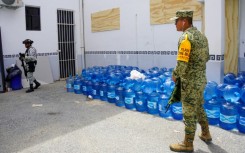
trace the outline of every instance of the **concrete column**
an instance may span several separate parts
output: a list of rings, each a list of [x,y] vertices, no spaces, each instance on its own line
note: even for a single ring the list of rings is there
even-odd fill
[[[221,83],[223,82],[224,70],[224,61],[225,41],[225,1],[223,0],[205,0],[204,4],[205,6],[205,35],[207,36],[209,43],[209,47],[210,59],[207,65],[207,77],[208,81],[216,81],[217,83]]]

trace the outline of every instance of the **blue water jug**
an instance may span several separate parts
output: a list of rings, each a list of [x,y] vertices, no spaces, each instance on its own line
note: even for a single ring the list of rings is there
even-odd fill
[[[109,85],[108,83],[107,90],[107,101],[110,103],[115,103],[115,102],[116,93],[115,95],[116,87],[114,84]]]
[[[169,96],[170,96],[175,86],[175,84],[172,80],[172,78],[168,77],[164,83],[163,84],[164,93],[168,95]]]
[[[86,78],[87,70],[88,69],[82,69],[82,73],[81,74],[82,78]]]
[[[218,97],[214,100],[217,100],[220,105],[227,102],[226,101],[224,98],[220,98]]]
[[[236,124],[238,115],[237,107],[236,104],[227,102],[228,103],[224,103],[221,105],[220,114],[220,119],[219,123],[220,127],[226,130],[231,130],[235,128],[236,128]]]
[[[147,112],[150,114],[158,114],[158,106],[159,94],[156,92],[152,92],[152,93],[148,95],[147,100]]]
[[[153,77],[151,71],[149,70],[147,70],[145,74],[148,79],[149,77],[149,79]]]
[[[163,83],[166,81],[167,77],[163,75],[161,75],[158,77],[162,82]]]
[[[220,114],[220,108],[221,104],[215,99],[211,99],[211,100],[206,101],[204,105],[205,111],[207,115],[208,121],[210,125],[215,125],[219,124]]]
[[[66,79],[66,86],[67,92],[74,92],[74,77],[73,79],[72,75],[68,75],[70,76]]]
[[[87,84],[88,80],[84,79],[82,81],[82,93],[85,95],[87,95]]]
[[[241,94],[240,96],[240,88],[238,86],[234,85],[227,85],[224,90],[224,95],[223,95],[225,100],[229,102],[233,102],[233,103],[237,102],[240,98]]]
[[[92,95],[93,99],[100,99],[100,83],[98,82],[94,82],[92,86]]]
[[[98,70],[100,69],[95,67],[94,69],[96,70],[92,73],[91,79],[93,83],[96,82],[101,82],[102,76],[101,72]]]
[[[154,67],[150,69],[149,68],[149,72],[152,74],[150,74],[152,78],[154,77],[158,77],[160,74],[159,68],[158,67]]]
[[[172,67],[168,69],[168,71],[173,72],[175,68]]]
[[[128,110],[129,109],[135,110],[135,103],[134,105],[135,101],[135,92],[131,89],[125,89],[124,92],[124,100],[125,106]]]
[[[160,72],[163,74],[165,72],[169,70],[165,67],[161,67],[163,68],[160,68]]]
[[[92,86],[93,84],[91,80],[89,80],[86,82],[87,96],[91,96],[92,98]]]
[[[158,92],[162,92],[163,90],[163,83],[160,78],[156,77],[152,78],[152,80],[154,85],[153,87],[153,91]]]
[[[243,85],[243,87],[241,89],[241,100],[245,106],[245,85]]]
[[[105,101],[109,100],[107,98],[107,84],[106,83],[102,83],[101,85],[100,83],[100,100]]]
[[[77,94],[82,94],[82,81],[80,77],[81,76],[76,75],[75,79],[74,80],[74,93]]]
[[[142,90],[143,92],[147,94],[151,94],[154,90],[154,84],[152,80],[150,79],[146,79],[143,81]]]
[[[240,106],[238,110],[239,117],[237,127],[239,131],[239,132],[244,133],[245,133],[245,106]]]
[[[136,92],[141,91],[142,90],[143,80],[141,79],[138,79],[134,80],[134,81],[132,89]]]
[[[115,85],[119,83],[120,81],[120,77],[117,73],[113,72],[111,72],[108,77],[107,84],[110,85]]]
[[[244,83],[243,80],[244,82],[244,77],[240,76],[238,77],[236,77],[234,81],[234,85],[237,85],[240,89],[243,85]]]
[[[147,96],[142,91],[138,91],[137,93],[136,91],[135,104],[136,110],[140,112],[143,112],[147,110]]]
[[[124,102],[124,98],[123,91],[124,93],[124,88],[120,86],[118,86],[117,88],[116,86],[115,97],[115,105],[121,107],[125,106]]]
[[[207,83],[205,88],[204,91],[204,97],[205,101],[211,100],[212,98],[216,98],[217,96],[217,88],[218,84],[214,81],[208,81],[208,83]]]
[[[241,71],[237,74],[237,78],[238,77],[241,79],[243,84],[245,84],[245,71]]]
[[[168,101],[170,97],[168,95],[164,94],[160,94],[158,104],[159,112],[159,116],[166,118],[173,116],[171,114],[171,109],[170,107],[166,113],[166,107],[168,103]]]
[[[124,69],[126,70],[122,71],[123,77],[124,78],[130,77],[130,72],[132,71],[128,69]]]
[[[132,89],[134,85],[135,82],[136,81],[128,77],[124,79],[123,82],[124,89],[128,90],[126,89]]]
[[[181,102],[175,102],[177,103],[173,103],[172,106],[171,113],[172,111],[172,117],[176,120],[182,120],[183,119],[182,104]]]
[[[172,77],[172,71],[167,70],[169,71],[164,72],[164,76],[170,78]]]
[[[228,84],[218,84],[216,89],[217,97],[219,98],[223,98],[223,96],[225,88]]]
[[[224,83],[232,85],[230,84],[234,84],[234,81],[236,77],[234,73],[227,73],[224,77]]]
[[[244,76],[245,78],[245,71],[242,71],[238,72],[237,76]]]

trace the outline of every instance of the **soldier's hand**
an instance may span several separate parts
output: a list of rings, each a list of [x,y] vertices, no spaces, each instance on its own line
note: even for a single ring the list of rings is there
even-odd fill
[[[24,60],[25,56],[25,54],[23,53],[19,53],[19,60]]]
[[[25,54],[23,53],[19,53],[20,58],[21,57],[25,57]]]
[[[20,55],[19,60],[23,61],[21,60],[24,60],[24,57],[21,57]]]
[[[175,83],[176,82],[176,78],[173,76],[172,75],[172,79]]]

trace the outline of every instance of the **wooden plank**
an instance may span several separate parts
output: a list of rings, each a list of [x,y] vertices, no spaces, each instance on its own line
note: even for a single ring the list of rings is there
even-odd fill
[[[177,10],[193,10],[194,12],[194,20],[201,20],[202,16],[202,7],[201,3],[197,2],[197,0],[150,0],[150,18],[151,24],[161,24],[172,23],[174,22],[169,20],[173,15],[174,17]]]
[[[205,7],[204,3],[201,3],[201,20],[202,22],[201,31],[204,35],[205,33]]]
[[[112,8],[114,9],[110,9],[94,13],[91,14],[91,26],[92,32],[98,32],[112,30],[119,30],[120,28],[120,9],[118,8]]]
[[[231,73],[237,74],[238,70],[238,58],[239,54],[238,45],[238,41],[239,37],[238,32],[239,28],[239,0],[226,0],[225,3],[226,27],[226,40],[225,46],[224,63],[224,73],[233,72]]]

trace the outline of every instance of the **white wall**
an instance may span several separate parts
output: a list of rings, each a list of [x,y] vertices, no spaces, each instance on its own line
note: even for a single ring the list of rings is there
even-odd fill
[[[66,0],[51,0],[47,1],[43,0],[36,1],[32,0],[23,0],[26,5],[41,7],[41,31],[25,31],[25,16],[24,7],[14,10],[9,10],[4,8],[0,9],[0,26],[2,27],[3,49],[3,54],[16,54],[25,50],[22,41],[27,38],[31,38],[35,41],[34,46],[42,53],[54,52],[58,49],[57,38],[57,27],[56,12],[57,8],[75,10],[76,38],[76,55],[78,63],[77,66],[77,71],[81,71],[83,67],[83,58],[84,54],[83,47],[87,53],[85,62],[86,66],[117,64],[137,66],[141,68],[146,69],[154,66],[165,67],[174,67],[176,63],[176,55],[170,54],[155,54],[148,51],[172,52],[177,50],[177,45],[178,39],[181,33],[177,32],[174,24],[150,25],[150,0],[105,0],[101,1],[97,0],[86,0],[80,1],[84,3],[84,26],[85,44],[83,45],[82,14],[80,7],[79,0],[74,1]],[[207,63],[208,69],[207,75],[209,80],[213,80],[218,82],[222,82],[223,70],[223,60],[217,60],[217,56],[224,56],[224,50],[225,31],[224,22],[224,0],[205,0],[205,13],[206,21],[205,26],[206,34],[209,40],[210,48],[210,52],[215,58]],[[91,14],[100,11],[106,10],[112,8],[120,8],[120,30],[91,33]],[[117,52],[112,54],[93,52],[96,51],[147,51],[148,53],[143,55],[135,54],[121,54]],[[201,31],[201,21],[195,21],[194,25]]]
[[[23,0],[25,6],[28,6],[40,7],[41,19],[41,31],[27,31],[25,23],[25,7],[22,7],[18,9],[14,10],[3,8],[0,9],[0,24],[2,31],[3,54],[15,54],[25,50],[24,46],[22,43],[23,40],[27,38],[34,40],[34,44],[33,44],[40,53],[54,52],[58,50],[57,21],[57,9],[61,8],[62,9],[69,9],[75,11],[75,17],[77,36],[76,34],[77,41],[76,48],[78,51],[81,45],[80,34],[79,11],[79,0],[74,1],[66,0],[48,0],[50,1],[42,0],[37,1],[33,0]]]
[[[154,25],[150,25],[150,0],[105,0],[101,1],[95,0],[85,0],[85,10],[85,43],[86,51],[155,51],[177,51],[177,45],[179,37],[181,34],[181,32],[177,32],[174,23],[170,24]],[[176,63],[176,55],[137,55],[133,54],[127,55],[112,55],[102,54],[100,55],[91,53],[93,54],[86,55],[86,62],[87,66],[102,65],[117,64],[137,66],[144,69],[149,68],[154,66],[165,67],[174,67]],[[101,11],[114,8],[120,8],[120,30],[107,31],[103,32],[99,32],[91,33],[91,14],[100,11]],[[201,29],[201,21],[195,21],[194,24],[199,29]]]
[[[181,33],[177,32],[174,24],[154,25],[150,25],[150,0],[112,0],[105,0],[101,1],[95,0],[85,0],[85,37],[86,35],[85,42],[86,42],[85,46],[87,51],[106,50],[114,50],[119,51],[130,50],[177,50],[177,45],[178,39]],[[91,13],[93,13],[112,8],[120,8],[120,30],[101,32],[91,33]],[[194,25],[200,29],[201,23],[199,22],[195,22]]]
[[[41,31],[26,31],[25,11],[25,7],[22,7],[15,10],[11,9],[8,9],[4,7],[0,9],[0,26],[2,31],[2,35],[3,55],[15,55],[20,52],[24,52],[25,48],[21,41],[28,38],[34,41],[33,45],[37,50],[38,53],[53,53],[57,52],[58,48],[57,18],[57,9],[61,9],[74,11],[75,33],[75,51],[76,55],[80,55],[80,59],[77,59],[77,63],[81,64],[76,66],[81,70],[82,64],[81,60],[84,60],[81,56],[82,52],[80,47],[83,47],[82,26],[80,17],[81,7],[80,0],[48,0],[21,0],[24,2],[24,6],[40,7],[41,27]],[[53,70],[58,72],[58,80],[59,78],[59,67],[59,63],[56,57],[46,57],[52,60],[50,63]],[[5,67],[8,67],[10,63],[14,64],[16,59],[9,58],[5,60]],[[42,62],[38,62],[38,66],[42,66]],[[57,78],[57,74],[53,77]]]

